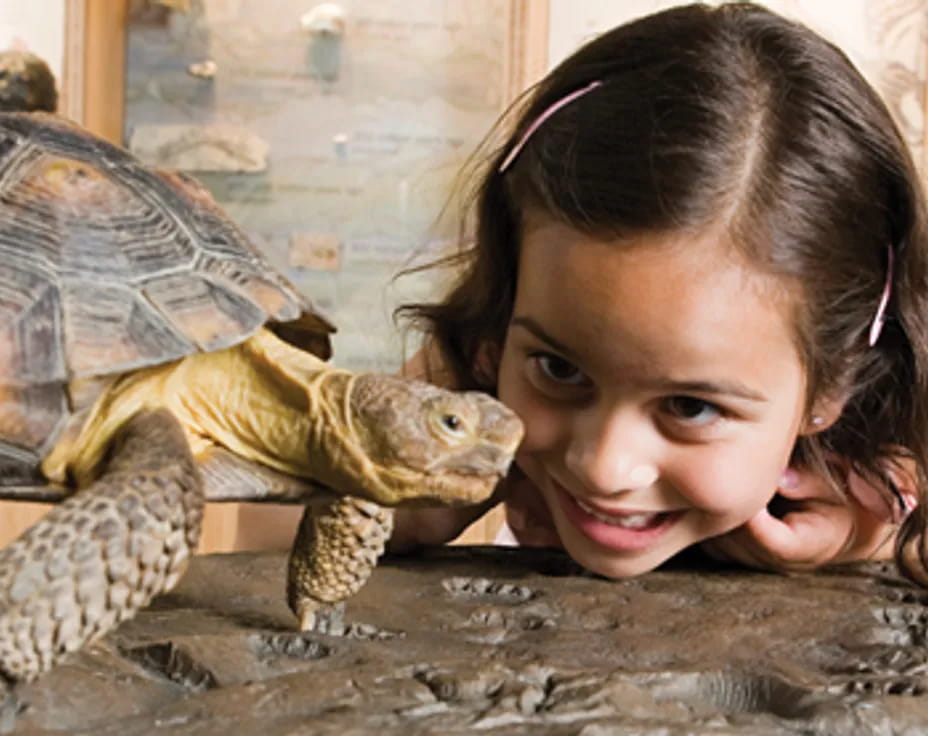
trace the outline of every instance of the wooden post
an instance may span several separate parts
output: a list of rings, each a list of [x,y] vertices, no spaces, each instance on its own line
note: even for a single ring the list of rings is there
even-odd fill
[[[117,145],[123,145],[124,102],[126,42],[126,28],[128,0],[83,0],[83,37],[73,41],[82,45],[83,57],[81,123],[90,131]]]

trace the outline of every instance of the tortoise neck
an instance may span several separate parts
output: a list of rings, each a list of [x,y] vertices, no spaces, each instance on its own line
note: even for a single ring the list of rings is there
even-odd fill
[[[261,330],[246,342],[217,352],[192,355],[174,363],[136,372],[116,383],[95,405],[80,434],[59,442],[43,467],[50,477],[73,475],[81,485],[92,479],[96,467],[117,428],[140,408],[167,407],[181,423],[195,457],[212,445],[219,445],[246,459],[298,477],[315,480],[343,491],[365,459],[351,415],[351,392],[354,376],[286,343],[266,330]]]
[[[351,374],[327,364],[318,358],[285,342],[266,330],[261,330],[229,356],[235,365],[224,366],[221,373],[235,381],[221,397],[213,396],[202,403],[214,421],[205,433],[237,454],[292,475],[318,480],[331,474],[331,465],[338,459],[319,449],[330,427],[342,427],[346,421]],[[220,436],[215,426],[217,422],[223,425],[224,433]],[[215,407],[226,407],[217,413]]]

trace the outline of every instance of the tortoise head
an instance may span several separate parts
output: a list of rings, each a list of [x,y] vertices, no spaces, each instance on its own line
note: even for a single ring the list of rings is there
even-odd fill
[[[407,504],[417,501],[450,504],[478,503],[489,497],[509,466],[523,434],[523,425],[514,413],[492,397],[478,392],[453,392],[422,382],[388,375],[360,374],[353,383],[350,396],[350,414],[362,455],[367,458],[362,475],[366,487],[378,486],[381,497],[373,500],[386,505]]]

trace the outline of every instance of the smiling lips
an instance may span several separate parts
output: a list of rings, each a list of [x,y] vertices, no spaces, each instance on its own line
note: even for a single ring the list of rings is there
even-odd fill
[[[578,499],[574,499],[577,504],[583,511],[607,524],[632,529],[643,529],[652,525],[659,512],[651,512],[625,513],[613,515],[608,515],[597,510],[585,504]]]
[[[617,551],[629,551],[640,550],[649,546],[675,523],[682,515],[684,511],[656,512],[606,513],[578,500],[557,484],[556,490],[565,516],[580,532],[593,541],[601,545]]]

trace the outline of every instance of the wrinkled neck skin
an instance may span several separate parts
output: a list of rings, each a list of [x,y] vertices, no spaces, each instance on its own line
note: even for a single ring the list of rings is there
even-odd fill
[[[344,370],[330,370],[319,374],[307,387],[312,408],[308,411],[311,418],[307,434],[307,445],[310,449],[309,459],[315,461],[312,478],[339,492],[371,500],[382,505],[393,506],[403,498],[402,488],[412,482],[398,468],[390,472],[372,459],[366,439],[366,434],[358,425],[356,414],[353,408],[352,395],[359,375]]]
[[[373,464],[363,451],[351,412],[350,394],[355,377],[351,372],[335,369],[309,354],[290,346],[264,329],[244,343],[215,353],[193,355],[173,363],[131,373],[120,379],[96,402],[79,435],[62,438],[42,465],[49,480],[75,483],[80,487],[93,481],[113,433],[140,408],[166,407],[180,420],[195,457],[212,444],[219,444],[240,456],[295,476],[314,479],[345,493],[367,489],[357,495],[389,502],[393,494],[381,483]]]

